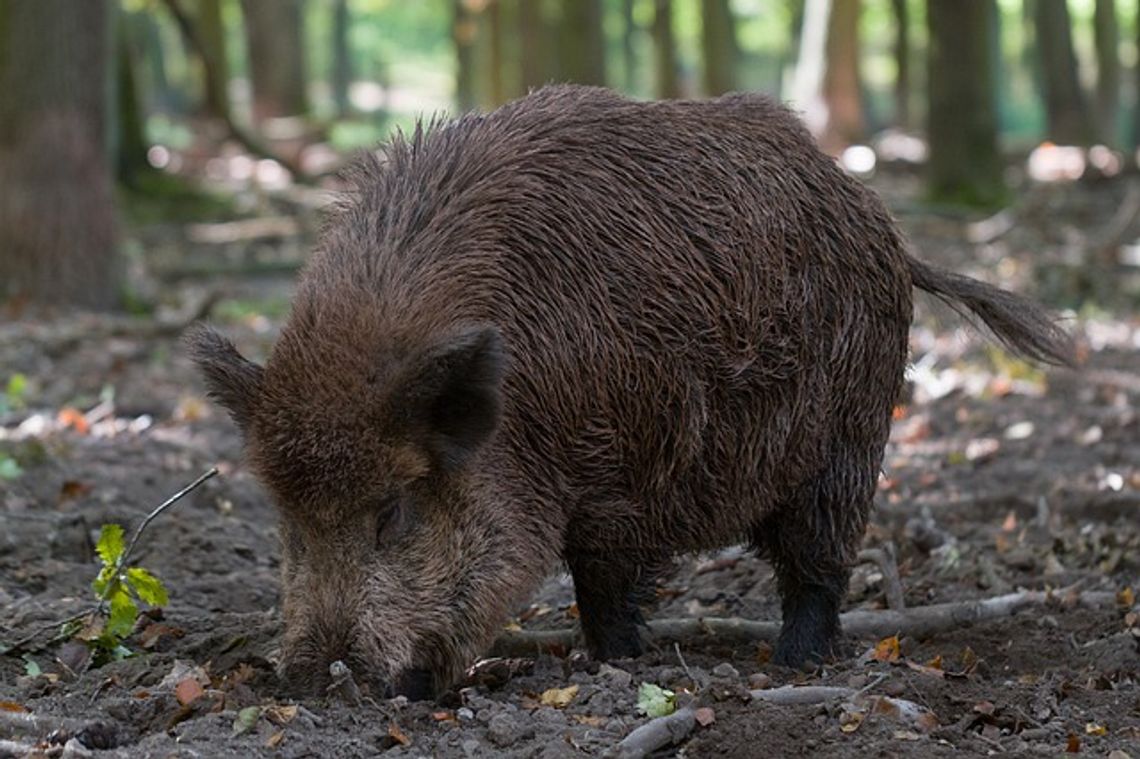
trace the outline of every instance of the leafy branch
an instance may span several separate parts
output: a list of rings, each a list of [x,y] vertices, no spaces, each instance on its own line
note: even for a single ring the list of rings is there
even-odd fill
[[[64,627],[66,636],[74,632],[70,626],[92,615],[103,620],[101,625],[88,623],[85,627],[90,633],[79,635],[91,644],[118,659],[126,652],[121,643],[131,632],[138,617],[140,601],[151,606],[162,606],[168,602],[168,593],[160,580],[145,568],[129,566],[130,558],[143,532],[154,519],[204,482],[218,474],[217,468],[211,468],[150,512],[137,526],[129,542],[124,544],[124,529],[118,524],[103,524],[96,549],[103,566],[91,584],[99,603],[66,618],[40,627],[25,637],[0,651],[0,656],[19,652],[46,632]]]

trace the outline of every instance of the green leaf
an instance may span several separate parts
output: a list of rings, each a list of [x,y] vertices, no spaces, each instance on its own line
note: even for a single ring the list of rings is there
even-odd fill
[[[106,600],[115,590],[119,582],[114,565],[105,565],[92,582],[92,587],[98,598]]]
[[[23,473],[23,469],[15,459],[6,455],[0,455],[0,479],[13,480],[19,478]]]
[[[22,658],[25,663],[25,671],[28,677],[37,677],[42,674],[42,670],[38,663],[32,658],[30,654],[24,654]]]
[[[674,692],[662,688],[655,684],[643,682],[639,688],[638,692],[637,709],[648,717],[662,717],[673,713],[676,708],[676,697]]]
[[[105,565],[114,565],[119,559],[124,551],[123,530],[119,524],[103,524],[96,549]]]
[[[12,408],[19,408],[23,406],[23,398],[27,389],[27,377],[20,373],[15,373],[9,378],[5,393],[8,402]]]
[[[162,582],[147,570],[140,567],[132,567],[127,570],[127,581],[143,601],[152,606],[165,606],[168,602],[168,594]]]
[[[241,709],[233,723],[233,734],[238,735],[246,732],[255,726],[262,712],[262,708],[258,706],[252,706]]]
[[[108,634],[116,639],[121,639],[129,635],[132,630],[138,614],[138,607],[125,588],[120,585],[108,598],[110,605],[110,612],[105,629]]]

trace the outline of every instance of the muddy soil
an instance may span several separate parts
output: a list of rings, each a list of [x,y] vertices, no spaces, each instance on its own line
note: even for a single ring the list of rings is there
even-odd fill
[[[0,381],[21,372],[29,384],[0,414],[0,456],[15,462],[20,474],[0,481],[0,644],[12,644],[47,624],[48,632],[0,661],[0,755],[167,757],[420,757],[559,757],[605,755],[650,718],[638,712],[639,686],[648,682],[673,691],[680,708],[700,718],[653,755],[691,757],[1038,755],[1140,756],[1140,622],[1132,589],[1140,589],[1140,319],[1125,309],[1113,315],[1086,309],[1074,322],[1086,361],[1081,372],[1039,371],[1006,357],[952,317],[923,303],[913,333],[912,399],[899,409],[866,546],[894,545],[908,608],[994,597],[1024,589],[1062,591],[1013,615],[974,624],[952,622],[924,635],[850,637],[848,656],[811,671],[790,671],[770,664],[770,641],[700,635],[659,642],[643,658],[598,665],[573,646],[481,663],[463,685],[433,703],[371,699],[351,705],[343,694],[298,703],[285,697],[273,673],[280,626],[277,531],[273,507],[241,461],[238,434],[224,414],[203,399],[201,385],[170,333],[153,329],[153,321],[122,322],[90,317],[0,324]],[[161,578],[171,593],[165,609],[141,616],[126,659],[99,664],[76,643],[52,639],[53,624],[90,606],[99,526],[111,521],[132,528],[153,507],[212,465],[222,471],[151,525],[133,557]],[[741,547],[729,547],[715,555],[678,557],[675,573],[660,583],[653,620],[729,617],[775,621],[780,615],[770,568]],[[969,242],[971,220],[902,213],[909,230],[926,259],[1028,291],[1041,290],[1040,230],[1029,228],[980,245]],[[266,355],[288,296],[288,279],[226,282],[213,316],[249,356]],[[557,571],[511,626],[526,632],[574,626],[576,611],[569,577]],[[889,582],[875,563],[856,567],[846,610],[884,610]],[[844,687],[846,693],[811,704],[773,703],[758,695],[786,685]],[[1094,214],[1071,221],[1074,230],[1100,223]],[[1079,594],[1101,594],[1096,606],[1081,605]],[[182,284],[176,295],[192,300],[195,285]]]

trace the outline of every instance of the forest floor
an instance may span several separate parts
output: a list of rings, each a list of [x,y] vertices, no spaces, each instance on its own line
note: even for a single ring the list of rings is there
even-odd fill
[[[907,609],[1050,589],[1014,613],[974,624],[952,614],[924,631],[850,635],[850,656],[805,673],[770,664],[771,640],[719,634],[681,635],[635,660],[599,665],[568,648],[483,663],[465,685],[436,702],[285,699],[272,672],[280,624],[277,531],[273,506],[241,462],[238,432],[222,412],[204,399],[200,380],[176,345],[179,319],[212,293],[210,314],[249,356],[265,357],[289,300],[289,264],[304,255],[306,223],[253,221],[262,227],[150,225],[136,229],[138,244],[171,267],[153,287],[162,310],[142,320],[84,317],[0,322],[0,383],[19,372],[27,386],[10,386],[0,418],[0,648],[91,605],[99,527],[113,521],[132,529],[149,510],[212,465],[222,472],[150,525],[133,558],[164,581],[171,597],[161,614],[144,615],[127,644],[137,655],[95,667],[83,646],[45,636],[0,660],[0,756],[40,755],[157,757],[568,756],[613,754],[632,731],[653,719],[638,712],[639,688],[645,682],[674,691],[681,714],[671,720],[675,741],[652,756],[820,756],[1083,755],[1140,758],[1140,619],[1133,591],[1140,591],[1140,339],[1135,268],[1084,261],[1127,197],[1125,183],[1071,184],[1024,193],[1015,214],[986,221],[921,208],[912,179],[879,182],[924,259],[1066,305],[1085,302],[1073,324],[1085,361],[1080,371],[1043,371],[1012,360],[923,298],[912,334],[911,402],[898,411],[866,547],[894,546]],[[723,617],[776,621],[780,611],[770,567],[740,547],[678,559],[676,573],[661,582],[651,621]],[[573,626],[576,612],[569,577],[555,574],[515,621],[524,633]],[[890,574],[871,561],[857,566],[844,609],[885,615]],[[842,690],[787,697],[787,686],[837,686]]]

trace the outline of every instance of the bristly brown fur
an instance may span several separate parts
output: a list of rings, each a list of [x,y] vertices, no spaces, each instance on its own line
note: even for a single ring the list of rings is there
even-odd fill
[[[547,87],[491,113],[418,129],[355,169],[355,188],[335,211],[299,283],[292,313],[264,370],[251,371],[223,342],[201,336],[194,342],[213,392],[241,419],[251,463],[281,507],[286,621],[283,673],[302,687],[319,689],[334,658],[399,689],[426,672],[437,688],[451,683],[560,560],[573,572],[586,640],[595,656],[626,656],[640,652],[638,603],[672,555],[749,539],[775,564],[785,619],[776,659],[791,664],[829,653],[838,633],[838,609],[869,513],[895,401],[903,380],[914,285],[972,309],[1014,348],[1034,358],[1061,360],[1067,348],[1041,311],[1011,295],[910,259],[895,225],[879,199],[823,155],[791,112],[765,97],[738,94],[706,102],[635,103],[600,88]]]

